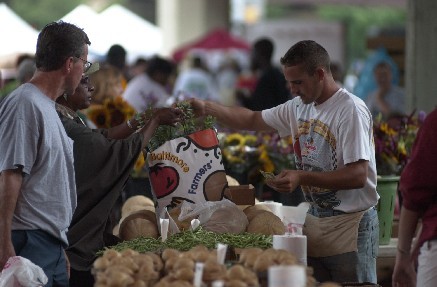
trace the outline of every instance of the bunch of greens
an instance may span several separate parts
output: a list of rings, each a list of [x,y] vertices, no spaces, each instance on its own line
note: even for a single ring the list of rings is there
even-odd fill
[[[165,242],[161,242],[161,238],[140,237],[129,241],[124,241],[114,246],[109,247],[109,249],[113,249],[120,252],[127,249],[131,249],[141,253],[150,252],[160,252],[167,248],[171,248],[181,251],[187,251],[198,245],[203,245],[209,249],[215,249],[218,243],[225,244],[233,248],[250,248],[254,247],[264,249],[272,248],[272,236],[250,233],[243,233],[239,234],[225,233],[221,234],[205,230],[201,227],[200,227],[192,231],[185,231],[169,236]],[[97,253],[98,256],[102,256],[105,250],[102,250]]]
[[[213,128],[216,121],[214,117],[208,116],[203,119],[196,119],[194,114],[193,109],[188,101],[183,101],[176,103],[176,107],[183,111],[184,116],[182,121],[175,126],[165,126],[163,125],[158,127],[154,135],[150,140],[147,147],[150,152],[153,151],[159,147],[165,142],[173,139],[191,134],[195,132],[211,128]],[[151,109],[145,113],[151,113],[154,111]]]

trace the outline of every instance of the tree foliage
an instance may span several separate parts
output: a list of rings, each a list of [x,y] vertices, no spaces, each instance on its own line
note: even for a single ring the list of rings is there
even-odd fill
[[[367,50],[366,43],[367,37],[372,29],[380,29],[397,27],[405,28],[407,13],[406,9],[380,6],[363,6],[341,5],[321,5],[318,10],[318,14],[321,19],[333,21],[340,21],[346,26],[346,51],[349,61],[358,58],[365,58]]]
[[[12,9],[26,21],[36,29],[39,30],[43,28],[47,23],[58,20],[75,8],[75,7],[83,2],[83,0],[67,0],[69,1],[61,0],[10,0],[9,4]]]
[[[36,29],[39,30],[43,28],[46,24],[60,19],[79,5],[82,4],[86,4],[91,5],[98,1],[88,0],[8,0],[10,1],[5,1],[17,14]],[[127,0],[102,0],[94,6],[99,6],[102,10],[115,3],[124,4]]]

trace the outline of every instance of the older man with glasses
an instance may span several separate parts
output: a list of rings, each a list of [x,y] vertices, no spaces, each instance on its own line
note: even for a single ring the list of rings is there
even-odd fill
[[[0,270],[4,267],[9,258],[16,256],[24,257],[42,268],[48,278],[47,286],[68,286],[67,260],[64,249],[68,246],[67,233],[76,205],[76,197],[75,176],[73,160],[73,143],[66,133],[55,109],[55,100],[63,93],[73,93],[80,82],[82,75],[91,65],[86,60],[90,42],[85,32],[74,25],[60,21],[51,23],[42,29],[38,37],[35,57],[36,71],[32,79],[15,90],[0,103]]]

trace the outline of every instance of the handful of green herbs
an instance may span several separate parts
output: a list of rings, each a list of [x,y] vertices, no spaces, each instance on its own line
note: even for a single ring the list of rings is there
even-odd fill
[[[109,247],[109,249],[113,249],[119,252],[129,249],[142,253],[149,252],[160,252],[167,248],[171,248],[181,251],[187,251],[198,245],[203,245],[209,249],[215,249],[218,243],[225,244],[233,248],[249,248],[254,247],[264,249],[272,248],[272,236],[245,232],[240,234],[222,233],[221,234],[205,230],[200,227],[194,230],[185,231],[169,236],[165,242],[161,242],[161,238],[155,239],[156,238],[142,237],[128,241],[124,241],[114,246]],[[102,256],[105,250],[102,250],[97,253],[98,256]]]
[[[216,120],[213,116],[208,116],[203,119],[196,119],[194,114],[193,109],[188,101],[183,101],[176,103],[176,108],[179,108],[183,112],[184,116],[182,121],[175,126],[159,126],[150,140],[147,147],[150,152],[155,150],[167,141],[180,137],[188,135],[195,132],[207,129],[213,128]],[[151,109],[145,113],[153,113],[153,109]]]

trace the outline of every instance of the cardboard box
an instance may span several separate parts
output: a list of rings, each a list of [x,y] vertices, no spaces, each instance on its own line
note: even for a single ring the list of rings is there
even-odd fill
[[[248,185],[230,186],[226,188],[224,193],[225,197],[232,201],[233,202],[237,205],[241,205],[245,206],[250,205],[254,205],[255,203],[255,190],[253,185],[250,184]]]

